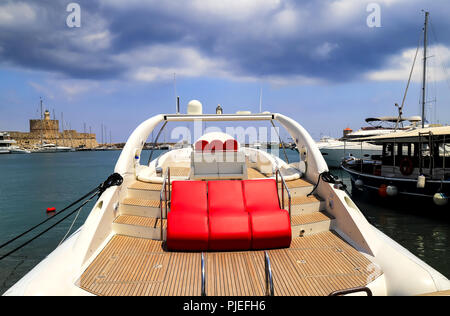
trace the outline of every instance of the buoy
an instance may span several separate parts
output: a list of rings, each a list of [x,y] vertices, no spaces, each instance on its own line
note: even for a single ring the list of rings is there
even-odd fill
[[[448,204],[448,197],[444,196],[446,195],[442,193],[436,193],[433,198],[434,203],[438,206],[444,206]]]
[[[398,194],[398,188],[396,186],[390,185],[391,186],[387,186],[386,191],[387,195],[391,197],[397,196]]]
[[[418,178],[417,184],[417,188],[421,189],[425,188],[426,182],[426,177],[422,175],[421,174]]]
[[[54,207],[49,207],[51,208],[47,208],[47,213],[51,213],[56,212],[56,208]]]
[[[384,198],[388,196],[387,193],[387,185],[384,184],[380,186],[378,192],[381,198],[382,197]]]

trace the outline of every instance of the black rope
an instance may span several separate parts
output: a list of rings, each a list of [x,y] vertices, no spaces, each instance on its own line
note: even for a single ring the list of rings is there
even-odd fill
[[[1,257],[0,256],[0,261],[11,255],[29,244],[46,233],[59,224],[68,218],[88,203],[96,196],[100,193],[97,191],[87,200],[79,207],[48,228],[31,239]]]
[[[321,180],[328,183],[337,185],[338,190],[339,189],[347,192],[347,186],[339,179],[334,176],[331,172],[327,171],[320,174],[317,182],[314,187],[312,191],[307,195],[308,197],[314,194],[314,193],[317,189],[319,185]]]
[[[123,177],[119,174],[116,173],[110,176],[109,176],[107,180],[81,198],[71,204],[55,214],[55,215],[49,218],[29,229],[23,233],[17,236],[5,243],[0,246],[0,250],[1,249],[36,229],[74,206],[75,205],[89,197],[82,205],[50,227],[43,232],[39,234],[35,237],[0,258],[2,260],[30,243],[47,232],[54,227],[66,219],[79,210],[96,196],[98,195],[100,197],[109,187],[116,186],[120,186],[123,182]]]

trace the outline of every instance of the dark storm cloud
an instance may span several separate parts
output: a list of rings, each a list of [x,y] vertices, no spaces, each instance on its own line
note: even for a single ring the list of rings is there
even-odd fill
[[[379,1],[382,11],[382,28],[369,28],[366,24],[366,6],[369,1],[343,0],[296,1],[266,0],[228,1],[226,7],[218,1],[209,0],[209,6],[198,0],[185,1],[119,0],[78,1],[82,9],[82,28],[70,30],[65,24],[67,14],[66,7],[71,1],[42,0],[38,1],[16,1],[3,1],[0,11],[0,56],[3,63],[28,69],[35,69],[62,74],[70,78],[85,79],[115,79],[124,77],[140,67],[155,67],[162,56],[145,59],[145,50],[155,46],[169,46],[175,50],[187,47],[198,52],[199,56],[213,60],[226,60],[226,73],[236,77],[268,78],[273,77],[302,77],[334,82],[360,79],[364,74],[382,68],[390,56],[417,45],[424,17],[420,10],[425,7],[431,11],[433,27],[443,45],[448,45],[450,41],[448,33],[450,8],[447,0],[423,1],[415,0]],[[164,66],[172,69],[179,66],[179,60],[173,60],[173,67],[165,60]],[[134,53],[143,51],[140,58],[133,59]]]

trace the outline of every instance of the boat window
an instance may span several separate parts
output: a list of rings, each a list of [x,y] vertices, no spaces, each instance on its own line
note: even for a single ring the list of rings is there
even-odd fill
[[[428,144],[422,144],[422,157],[429,157],[430,155],[430,148]]]
[[[439,156],[442,157],[450,157],[450,144],[446,144],[442,143],[443,144],[439,144]]]
[[[384,156],[387,157],[392,157],[393,155],[393,144],[389,143],[384,146]]]

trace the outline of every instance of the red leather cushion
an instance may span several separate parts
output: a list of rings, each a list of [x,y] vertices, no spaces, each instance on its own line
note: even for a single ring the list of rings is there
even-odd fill
[[[205,140],[200,140],[202,141],[198,141],[195,145],[195,151],[202,151],[208,146],[209,142]]]
[[[247,211],[265,210],[276,209],[280,209],[279,201],[278,198],[276,181],[272,179],[265,180],[243,180],[243,188],[245,203]]]
[[[208,181],[208,199],[209,213],[218,212],[246,212],[244,202],[242,189],[242,185],[241,181]]]
[[[224,150],[227,151],[237,151],[238,149],[238,142],[235,140],[227,140],[224,144]]]
[[[174,181],[172,184],[172,189],[171,212],[180,212],[178,211],[193,213],[207,213],[207,186],[206,182],[200,181]]]
[[[207,214],[180,212],[169,212],[167,223],[167,249],[174,251],[207,251],[208,247],[209,235],[208,218]]]
[[[214,140],[205,148],[205,152],[206,151],[210,152],[223,151],[224,145],[222,141],[218,140]]]
[[[256,250],[269,249],[286,248],[290,247],[292,235],[290,221],[288,212],[281,210],[270,210],[266,211],[258,210],[260,211],[251,212],[250,215],[252,234],[252,249]]]
[[[249,250],[251,249],[252,239],[249,216],[247,212],[233,212],[229,213],[221,212],[209,213],[209,226],[210,230],[209,243],[209,250],[214,251],[228,251]]]

